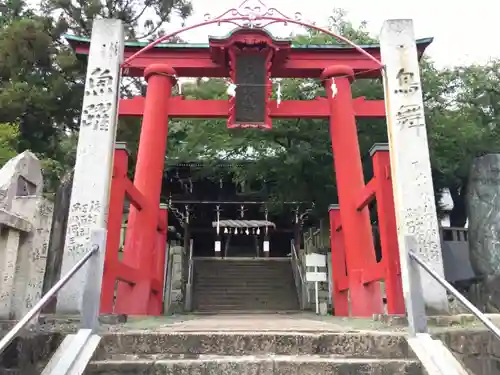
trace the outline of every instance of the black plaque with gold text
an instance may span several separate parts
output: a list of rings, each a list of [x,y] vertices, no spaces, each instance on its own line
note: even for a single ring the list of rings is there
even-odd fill
[[[234,122],[237,124],[261,124],[266,122],[266,94],[267,90],[266,85],[267,81],[266,60],[266,53],[248,53],[242,52],[236,56],[236,81],[235,112]]]

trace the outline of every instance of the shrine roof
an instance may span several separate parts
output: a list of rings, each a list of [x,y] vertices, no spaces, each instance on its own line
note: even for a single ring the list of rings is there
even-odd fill
[[[291,48],[295,50],[356,50],[352,46],[344,44],[327,44],[323,45],[315,44],[306,45],[292,44]],[[209,43],[160,43],[153,48],[153,50],[170,49],[209,49],[210,47]],[[90,38],[67,34],[62,35],[68,42],[72,48],[74,48],[81,44],[90,44]],[[416,40],[416,43],[420,50],[425,50],[433,41],[434,37],[430,37],[426,38],[421,38]],[[141,42],[127,41],[125,44],[125,48],[136,49],[140,49],[147,46],[150,42]],[[380,50],[380,44],[369,44],[367,45],[358,46],[366,50]],[[221,37],[209,37],[212,39],[216,39],[218,40],[226,38],[226,36]],[[287,41],[290,39],[280,39],[277,38],[274,40]]]

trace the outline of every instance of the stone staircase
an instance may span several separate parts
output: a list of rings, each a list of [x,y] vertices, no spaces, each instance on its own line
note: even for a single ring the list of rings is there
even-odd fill
[[[333,374],[346,375],[423,375],[421,364],[414,358],[403,335],[364,333],[302,333],[282,332],[278,333],[266,332],[157,332],[151,333],[139,332],[107,333],[103,338],[98,349],[84,374],[89,375],[169,375],[194,374],[217,375],[242,374],[265,375],[329,375]]]
[[[271,312],[299,311],[298,297],[293,277],[290,258],[269,258],[255,259],[243,258],[205,259],[195,259],[194,264],[193,299],[193,307],[195,311],[208,313],[240,311]]]

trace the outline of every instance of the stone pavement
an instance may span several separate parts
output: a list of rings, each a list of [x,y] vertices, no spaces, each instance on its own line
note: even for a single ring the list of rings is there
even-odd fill
[[[399,332],[406,333],[407,325],[403,318],[397,317],[349,318],[330,316],[318,316],[312,313],[296,313],[294,314],[236,314],[198,315],[194,314],[158,317],[129,317],[126,323],[109,327],[111,331],[148,330],[167,332],[215,332],[219,331],[228,332],[375,332]],[[450,317],[438,317],[430,318],[429,325],[431,332],[436,332],[468,328],[473,329],[483,329],[482,324],[469,315],[461,315]],[[500,322],[500,317],[495,315],[494,320]]]

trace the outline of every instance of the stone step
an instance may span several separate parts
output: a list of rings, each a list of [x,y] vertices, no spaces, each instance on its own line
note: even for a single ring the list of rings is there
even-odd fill
[[[371,333],[331,332],[321,333],[286,332],[168,332],[126,331],[104,333],[95,355],[94,360],[104,360],[118,354],[151,355],[157,354],[168,355],[229,355],[233,356],[278,354],[283,355],[335,355],[347,358],[356,358],[405,359],[414,357],[403,334],[369,332]]]
[[[261,302],[270,301],[275,301],[279,302],[294,301],[298,298],[294,295],[286,293],[282,294],[275,292],[271,293],[265,293],[259,294],[253,293],[249,294],[235,293],[226,293],[222,294],[208,293],[198,293],[194,296],[194,300],[199,302],[203,302],[207,303],[212,301],[217,303],[227,301],[263,301]]]
[[[272,270],[268,271],[256,270],[220,270],[222,269],[200,271],[195,269],[194,272],[195,275],[216,277],[233,276],[235,277],[240,276],[265,277],[282,277],[286,275],[293,275],[292,270]]]
[[[226,312],[236,312],[259,311],[268,313],[272,313],[284,311],[291,312],[289,311],[300,312],[298,304],[274,304],[270,305],[253,303],[255,304],[208,304],[198,305],[194,304],[195,308],[195,313],[210,313],[217,314]]]
[[[263,268],[265,269],[254,267],[250,268],[244,267],[208,267],[204,268],[196,265],[194,267],[195,272],[205,274],[210,274],[217,270],[222,270],[226,273],[231,273],[236,274],[240,272],[253,274],[255,273],[272,275],[278,273],[284,273],[293,272],[290,266],[285,267],[281,268]]]
[[[261,262],[253,263],[246,263],[227,262],[229,263],[216,262],[206,263],[194,262],[194,267],[200,269],[208,270],[209,269],[242,269],[253,270],[257,269],[262,270],[280,270],[292,267],[290,262],[279,262],[272,264],[262,264]]]
[[[218,375],[241,374],[266,375],[294,375],[298,374],[309,375],[330,375],[334,374],[365,375],[383,375],[387,374],[410,375],[419,375],[423,374],[420,364],[415,361],[406,360],[339,358],[328,358],[316,356],[281,356],[257,358],[253,356],[231,357],[207,357],[195,359],[170,359],[164,360],[152,358],[146,359],[113,359],[102,361],[92,361],[85,372],[86,375],[113,375],[117,374],[124,375],[170,375],[193,374]]]
[[[261,274],[257,272],[253,273],[221,273],[217,274],[209,273],[205,274],[197,272],[194,273],[194,277],[200,279],[217,281],[222,280],[231,280],[236,279],[243,280],[247,279],[254,280],[267,280],[271,279],[273,280],[277,280],[285,278],[288,279],[292,279],[294,275],[290,272],[283,273],[276,273],[267,275]]]
[[[277,286],[294,285],[295,283],[294,279],[290,278],[272,278],[261,279],[263,278],[254,279],[247,277],[227,278],[223,278],[217,279],[211,278],[199,277],[195,276],[193,281],[201,285],[213,286],[236,285],[240,285],[244,286],[248,284],[248,285],[259,286]]]
[[[215,298],[218,299],[249,299],[256,300],[254,299],[265,300],[273,299],[286,300],[297,300],[297,294],[295,290],[291,288],[286,288],[267,290],[262,289],[260,290],[249,288],[244,288],[229,290],[200,289],[196,288],[193,297],[196,300],[207,300]]]
[[[256,304],[254,303],[271,305],[284,304],[297,304],[297,298],[283,297],[279,298],[279,295],[255,296],[244,296],[240,297],[233,295],[227,295],[223,296],[219,295],[211,295],[209,299],[201,296],[194,297],[194,302],[199,305],[210,304],[214,304],[218,305],[223,304]]]

